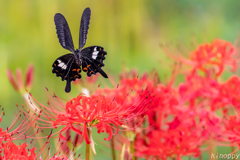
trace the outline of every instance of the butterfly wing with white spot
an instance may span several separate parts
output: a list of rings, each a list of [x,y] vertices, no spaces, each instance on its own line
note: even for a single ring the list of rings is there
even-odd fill
[[[83,13],[82,16],[80,24],[79,40],[79,48],[80,52],[81,50],[84,46],[86,42],[87,38],[88,31],[90,22],[91,11],[90,8],[86,8]]]
[[[74,52],[74,47],[71,34],[68,24],[66,20],[62,14],[59,13],[55,14],[54,19],[54,20],[57,32],[57,35],[60,43],[62,47],[72,52]]]
[[[98,71],[103,77],[108,78],[107,74],[101,69],[104,65],[103,61],[105,60],[105,56],[107,53],[108,52],[104,51],[104,48],[99,46],[93,46],[85,48],[81,51],[83,59],[82,66],[82,70],[85,72],[87,72],[87,74],[89,77],[93,74],[95,75]]]
[[[81,77],[81,69],[79,65],[75,62],[74,55],[72,54],[66,54],[56,59],[52,66],[53,67],[52,72],[56,74],[57,77],[61,77],[62,81],[66,80],[67,82],[67,84],[65,90],[66,92],[70,92],[71,88],[71,81],[75,81],[76,79],[80,79]]]

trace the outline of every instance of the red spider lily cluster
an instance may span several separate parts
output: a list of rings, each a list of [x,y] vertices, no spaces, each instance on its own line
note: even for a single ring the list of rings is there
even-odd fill
[[[170,82],[161,83],[157,72],[146,73],[142,76],[138,78],[136,69],[129,73],[124,72],[120,76],[120,81],[117,85],[111,77],[110,80],[115,87],[111,88],[106,86],[103,88],[97,87],[96,78],[89,78],[84,81],[89,83],[75,82],[76,87],[81,83],[81,88],[85,88],[92,94],[88,95],[81,93],[75,98],[69,100],[65,100],[59,97],[54,93],[49,99],[48,103],[44,104],[38,101],[29,93],[27,97],[23,95],[29,107],[23,106],[19,108],[24,118],[14,119],[13,124],[20,121],[20,125],[13,129],[14,124],[5,131],[1,127],[0,136],[2,141],[0,145],[0,151],[2,154],[2,159],[11,159],[25,157],[22,159],[76,159],[80,157],[82,152],[80,147],[84,140],[86,147],[86,159],[88,159],[90,145],[95,154],[97,152],[94,147],[95,141],[99,138],[94,137],[92,133],[95,127],[100,135],[103,131],[109,135],[103,140],[110,141],[109,145],[112,150],[112,159],[116,159],[118,155],[120,159],[133,160],[140,158],[151,159],[161,159],[165,160],[169,158],[181,160],[184,157],[198,157],[202,160],[204,152],[208,152],[211,159],[211,154],[216,154],[216,147],[221,146],[230,147],[233,151],[228,154],[233,154],[240,148],[240,80],[238,76],[234,75],[227,77],[223,81],[223,73],[228,69],[227,66],[231,67],[232,71],[236,71],[238,59],[234,58],[238,53],[239,48],[224,40],[217,39],[212,42],[197,46],[195,51],[191,51],[188,59],[162,45],[161,48],[169,55],[182,64],[177,66]],[[42,147],[37,148],[31,143],[25,143],[17,145],[13,142],[18,139],[42,139],[46,141]],[[52,139],[57,141],[56,149],[49,149],[49,144]],[[184,79],[181,83],[174,82],[178,75],[183,75],[180,73],[184,73]],[[14,82],[10,71],[8,71],[10,81],[16,89],[17,83]],[[186,71],[184,65],[190,65]],[[46,129],[51,129],[50,133],[45,132]],[[46,152],[51,152],[50,156],[46,156]],[[40,137],[39,132],[45,134]],[[26,149],[29,145],[32,148]],[[4,112],[2,110],[1,119]]]
[[[228,80],[224,81],[219,78],[222,74],[226,65],[231,65],[235,71],[238,59],[233,58],[235,48],[228,42],[218,39],[209,44],[200,45],[196,50],[192,52],[189,59],[178,56],[178,60],[192,65],[191,69],[187,73],[185,70],[185,81],[173,87],[173,85],[167,85],[165,89],[166,93],[156,94],[160,97],[153,100],[154,107],[147,112],[149,118],[147,121],[151,127],[142,132],[137,133],[135,142],[136,156],[154,159],[165,159],[169,158],[180,159],[184,156],[202,157],[202,153],[207,152],[216,154],[214,149],[218,146],[232,146],[232,150],[235,146],[237,148],[231,152],[234,153],[240,147],[238,141],[239,133],[239,100],[240,96],[238,86],[240,79],[236,76],[229,77]],[[171,53],[168,51],[164,48],[167,53]],[[161,89],[165,87],[159,86]],[[161,103],[165,101],[168,103]],[[157,89],[158,85],[154,88]]]

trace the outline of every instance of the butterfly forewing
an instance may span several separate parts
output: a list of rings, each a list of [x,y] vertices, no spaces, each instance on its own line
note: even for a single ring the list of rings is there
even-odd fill
[[[83,59],[82,66],[82,70],[85,72],[87,72],[87,75],[90,76],[93,74],[95,75],[95,74],[99,72],[103,77],[108,78],[107,74],[101,69],[104,65],[103,61],[105,60],[105,56],[107,53],[108,52],[104,51],[104,48],[99,46],[93,46],[85,48],[81,51]]]
[[[79,40],[79,50],[81,50],[84,46],[86,42],[87,38],[88,31],[90,22],[91,11],[90,8],[86,8],[83,13],[82,16],[80,24]]]
[[[74,52],[74,47],[71,34],[68,24],[66,20],[62,14],[59,13],[55,14],[54,19],[54,20],[57,32],[57,35],[60,43],[62,47],[72,52]]]

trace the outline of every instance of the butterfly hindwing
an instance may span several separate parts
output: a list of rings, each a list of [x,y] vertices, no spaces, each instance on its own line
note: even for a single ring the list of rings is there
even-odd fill
[[[104,48],[99,46],[93,46],[85,48],[81,51],[83,59],[82,66],[82,68],[84,72],[87,72],[87,75],[90,76],[93,74],[95,75],[98,71],[103,77],[108,78],[107,74],[101,69],[104,65],[103,61],[105,60],[105,56],[107,53],[108,52],[104,51]]]
[[[90,22],[91,11],[90,8],[86,8],[83,13],[82,16],[80,24],[79,40],[79,50],[81,50],[84,46],[86,42],[87,38],[88,31]]]
[[[57,77],[61,77],[62,81],[66,80],[67,82],[67,84],[65,90],[66,92],[70,92],[71,88],[71,81],[75,81],[76,79],[80,79],[81,77],[81,69],[79,65],[75,62],[74,54],[66,54],[56,59],[52,66],[53,68],[52,72],[56,74]]]
[[[54,20],[57,32],[57,35],[60,43],[62,47],[72,52],[74,52],[74,47],[72,38],[70,30],[67,22],[65,18],[62,14],[58,13],[56,15],[55,13]]]

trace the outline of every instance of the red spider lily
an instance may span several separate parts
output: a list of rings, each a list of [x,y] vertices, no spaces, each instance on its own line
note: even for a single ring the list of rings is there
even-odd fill
[[[221,137],[219,137],[221,140],[226,142],[230,143],[230,145],[236,146],[237,144],[237,147],[240,147],[240,121],[239,117],[240,118],[238,113],[235,115],[228,116],[228,117],[224,119],[224,123],[226,130],[227,131],[223,132]]]
[[[5,144],[1,143],[0,148],[0,153],[3,153],[3,155],[0,155],[0,159],[4,160],[13,159],[11,160],[18,159],[35,160],[37,159],[35,152],[35,148],[33,148],[29,150],[28,151],[26,147],[29,146],[25,143],[22,143],[24,144],[18,146],[12,142],[10,141],[6,143]]]
[[[232,66],[233,70],[235,71],[237,66],[236,65],[236,61],[233,59],[232,58],[234,52],[234,48],[232,44],[231,43],[224,40],[216,39],[210,44],[200,45],[197,50],[191,53],[191,61],[195,62],[195,68],[203,71],[206,73],[209,69],[208,67],[212,68],[210,67],[217,66],[218,68],[218,72],[217,70],[216,76],[220,76],[222,73],[224,69],[224,66],[227,65]]]
[[[47,149],[51,135],[51,132],[48,136],[43,130],[35,130],[36,125],[35,120],[37,120],[33,117],[28,117],[24,115],[27,113],[23,113],[19,112],[20,113],[16,113],[11,125],[4,131],[3,132],[3,128],[0,128],[0,153],[3,153],[3,157],[0,157],[0,159],[31,159],[36,159],[36,157],[38,157],[42,154],[44,154],[44,150],[45,151],[50,149]],[[25,143],[21,145],[18,146],[12,142],[16,140],[20,140],[22,139],[26,141],[28,139],[32,139],[29,145]],[[40,140],[45,138],[46,139],[47,137],[47,140],[43,140],[41,144],[40,142],[41,147],[37,149],[34,146],[36,142],[36,140],[34,143],[34,139]],[[28,146],[32,144],[33,145],[32,149],[26,149],[27,145]],[[47,135],[41,136],[40,132],[42,132]],[[3,118],[0,118],[1,122]],[[60,151],[56,151],[57,153]],[[63,146],[59,147],[62,148]],[[2,112],[1,115],[2,117]],[[37,151],[36,153],[34,152]]]
[[[120,82],[117,89],[109,89],[111,88],[99,89],[97,90],[94,95],[103,94],[107,97],[114,97],[116,102],[120,102],[127,98],[128,98],[128,103],[125,105],[129,105],[133,104],[135,97],[139,97],[143,99],[147,97],[151,99],[151,103],[148,104],[149,108],[144,114],[137,116],[133,120],[124,124],[129,128],[136,128],[133,130],[128,131],[121,136],[116,137],[115,142],[126,145],[126,144],[130,146],[134,142],[136,135],[141,132],[146,132],[147,129],[145,129],[144,122],[148,123],[150,127],[149,126],[149,130],[152,130],[152,128],[157,126],[156,124],[160,121],[163,109],[159,108],[166,108],[166,110],[170,110],[174,108],[173,106],[177,104],[177,101],[175,95],[177,92],[170,86],[166,87],[157,84],[157,78],[156,74],[149,80],[148,76],[152,75],[145,75],[141,78],[132,78],[126,79],[123,77],[129,77],[132,75],[127,74],[123,74]],[[116,146],[112,149],[121,149],[121,147]],[[133,76],[136,76],[135,72],[133,72]],[[131,153],[134,158],[134,153]],[[150,91],[151,95],[148,94],[147,95]],[[125,142],[128,140],[129,142]],[[150,97],[153,97],[154,94],[154,98]]]
[[[126,100],[127,97],[128,99],[129,100],[125,102],[132,106],[133,102],[131,99],[135,99],[135,98],[140,96],[142,98],[148,98],[153,97],[151,96],[155,94],[151,91],[153,91],[154,85],[153,87],[153,82],[146,79],[141,79],[141,80],[137,78],[133,78],[131,79],[122,79],[120,83],[117,87],[117,89],[113,89],[109,88],[99,89],[95,91],[94,95],[102,95],[102,94],[106,97],[110,98],[114,97],[114,101],[118,102],[116,103],[121,103]],[[148,94],[151,93],[150,95]],[[143,89],[144,88],[146,89]]]
[[[235,76],[232,76],[225,82],[221,84],[219,89],[218,92],[217,97],[213,98],[212,101],[211,107],[214,109],[223,108],[224,110],[224,114],[226,114],[230,107],[234,107],[234,109],[236,109],[240,110],[240,81],[239,77]]]
[[[193,72],[200,70],[207,74],[211,71],[213,70],[217,77],[221,75],[226,65],[231,66],[233,71],[236,71],[237,67],[236,61],[233,57],[234,53],[235,55],[234,49],[235,49],[231,43],[224,40],[216,39],[211,43],[208,43],[201,45],[194,51],[190,53],[190,59],[187,59],[180,55],[177,57],[168,49],[169,48],[161,44],[161,47],[165,52],[176,60],[185,63],[185,64],[193,66],[192,71]],[[172,51],[175,52],[177,51]]]
[[[64,106],[57,96],[54,97],[58,100],[58,104],[53,99],[52,103],[49,103],[49,107],[44,106],[38,102],[31,96],[37,104],[38,103],[43,109],[37,114],[39,115],[37,119],[38,121],[39,128],[48,128],[55,127],[64,126],[60,132],[55,133],[55,134],[59,133],[59,137],[64,140],[68,138],[62,135],[66,130],[70,129],[78,134],[82,135],[80,141],[84,138],[86,143],[89,144],[93,141],[89,139],[88,131],[86,131],[95,126],[98,130],[98,133],[105,132],[109,133],[109,137],[104,140],[110,140],[113,135],[118,133],[120,127],[123,123],[127,121],[131,121],[134,117],[139,115],[143,113],[147,109],[147,105],[151,99],[147,98],[142,99],[137,97],[132,105],[126,105],[128,100],[126,99],[120,103],[118,103],[112,99],[107,98],[101,95],[87,97],[81,93],[78,97],[73,99],[69,101]],[[113,130],[116,130],[116,133],[113,133]]]
[[[29,65],[26,72],[26,76],[25,85],[24,85],[22,77],[22,71],[21,69],[17,69],[16,72],[17,81],[15,81],[12,73],[11,70],[8,69],[7,71],[7,75],[10,82],[15,90],[16,91],[22,94],[22,95],[24,94],[26,89],[29,90],[31,89],[33,83],[34,67],[33,65]]]
[[[139,156],[143,156],[147,158],[152,157],[157,157],[161,159],[165,159],[165,160],[169,157],[177,157],[177,159],[180,159],[181,155],[185,155],[194,154],[192,155],[197,156],[201,153],[200,152],[198,145],[200,145],[201,144],[199,140],[199,135],[196,135],[191,132],[188,127],[182,127],[175,130],[174,130],[167,132],[156,131],[150,132],[152,133],[148,135],[149,143],[147,146],[143,147],[139,147],[139,149],[137,149],[137,155]],[[137,145],[141,146],[145,146],[144,145],[140,143],[138,144],[137,142]]]
[[[9,160],[7,159],[15,160],[19,159],[30,160],[35,160],[39,158],[39,160],[45,159],[56,160],[68,160],[68,158],[66,155],[62,155],[56,156],[55,154],[52,158],[51,155],[53,154],[50,154],[50,148],[46,147],[49,145],[49,141],[47,141],[44,145],[37,149],[34,146],[32,147],[29,146],[32,144],[34,145],[34,143],[28,144],[24,143],[19,145],[14,144],[12,141],[9,141],[5,143],[0,142],[0,153],[3,153],[1,154],[0,155],[0,159],[3,160]],[[58,153],[57,151],[56,154]],[[73,155],[72,157],[74,157]],[[45,158],[42,158],[43,157]]]
[[[158,105],[156,104],[159,98],[156,94],[155,90],[154,82],[149,80],[145,78],[143,79],[136,78],[132,78],[130,79],[122,79],[117,87],[117,89],[113,89],[109,88],[99,89],[95,91],[94,95],[102,95],[102,93],[105,97],[110,98],[115,97],[113,98],[117,103],[121,103],[124,101],[125,105],[130,107],[134,104],[135,106],[140,105],[141,101],[142,100],[136,101],[136,98],[143,99],[141,100],[147,99],[145,98],[151,99],[151,103],[148,103],[148,108],[152,110],[154,106]],[[136,117],[136,115],[134,120],[124,124],[131,128],[138,125],[143,121],[143,116],[145,115],[137,114],[141,117]],[[148,114],[149,110],[143,113]]]
[[[224,131],[224,127],[222,126],[220,118],[216,116],[214,112],[209,112],[203,109],[198,111],[192,111],[187,109],[183,109],[179,108],[179,112],[175,115],[170,113],[169,115],[162,118],[160,123],[157,123],[158,127],[152,129],[150,128],[138,134],[135,147],[137,156],[149,158],[158,157],[155,159],[166,159],[171,157],[175,157],[177,159],[181,159],[181,156],[192,156],[196,157],[199,156],[201,151],[209,149],[210,148],[201,148],[202,145],[207,144],[211,142],[219,139],[219,135]]]
[[[211,100],[217,97],[218,95],[220,86],[218,82],[215,80],[209,77],[202,77],[196,74],[191,74],[185,77],[185,79],[186,79],[184,83],[182,83],[178,86],[179,102],[180,104],[189,103],[189,107],[193,108],[205,106],[205,108],[210,106],[209,104]]]
[[[48,134],[44,131],[41,129],[37,129],[36,120],[37,115],[30,115],[30,111],[24,112],[23,113],[21,108],[21,111],[15,114],[15,116],[10,126],[5,130],[2,129],[4,128],[0,128],[0,153],[3,153],[3,159],[17,159],[21,157],[24,158],[24,156],[28,155],[27,159],[36,159],[29,156],[30,154],[35,156],[38,157],[41,155],[52,155],[55,153],[60,153],[62,150],[66,145],[66,143],[63,143],[59,141],[57,146],[52,152],[52,154],[48,153],[50,148],[46,147],[49,145],[50,138],[52,138],[52,130],[50,134]],[[16,140],[29,140],[27,139],[32,139],[30,143],[31,144],[25,144],[25,143],[19,146],[15,145],[13,142]],[[35,139],[39,141],[40,141],[39,145],[42,146],[39,148],[35,148],[36,141],[33,140]],[[0,118],[0,122],[5,119],[2,118],[5,113],[1,111]],[[26,149],[26,147],[31,145],[34,147],[31,149]],[[45,134],[43,137],[41,133]],[[29,115],[31,116],[29,117],[25,115]],[[26,109],[23,105],[21,106]],[[36,150],[36,155],[35,153]]]
[[[34,119],[30,119],[24,116],[24,113],[19,113],[21,112],[17,113],[16,113],[14,118],[10,126],[4,131],[3,132],[3,128],[0,128],[0,141],[2,142],[7,141],[20,139],[33,138],[37,133],[33,133],[34,127],[31,127],[35,125]],[[0,117],[3,117],[1,116],[6,113],[2,112]],[[2,119],[3,118],[0,118],[0,124],[2,120]]]
[[[142,122],[142,117],[147,117],[151,127],[153,125],[157,123],[158,123],[158,118],[161,118],[161,116],[156,116],[160,111],[159,115],[160,114],[168,112],[171,110],[174,110],[175,107],[178,103],[177,95],[177,91],[170,85],[166,87],[162,85],[156,83],[156,77],[150,80],[149,80],[147,75],[144,75],[141,79],[137,78],[123,79],[120,82],[120,84],[117,89],[112,89],[108,88],[102,89],[98,89],[95,93],[95,95],[102,94],[103,94],[107,97],[113,97],[114,95],[115,102],[119,102],[123,101],[127,96],[129,100],[130,101],[128,101],[130,105],[132,104],[131,99],[135,100],[134,99],[139,96],[142,98],[149,97],[147,98],[152,98],[151,103],[147,104],[149,105],[149,110],[148,110],[139,118],[135,119],[135,125],[131,124],[131,125],[128,123],[131,127],[137,125],[141,120]],[[146,95],[146,91],[152,93],[150,94],[155,96],[154,97],[147,94]],[[162,112],[165,107],[165,112]],[[143,88],[147,88],[145,90],[141,89]]]
[[[200,150],[199,146],[201,145],[202,141],[201,136],[199,132],[195,131],[195,125],[193,122],[189,122],[184,124],[176,117],[172,122],[167,124],[168,128],[168,129],[155,130],[150,132],[146,135],[142,137],[137,137],[136,149],[137,151],[137,155],[141,157],[143,156],[146,157],[157,157],[161,159],[166,159],[169,157],[175,157],[180,160],[181,155],[193,155],[197,156],[200,154]],[[138,146],[143,146],[141,147],[137,147]]]

